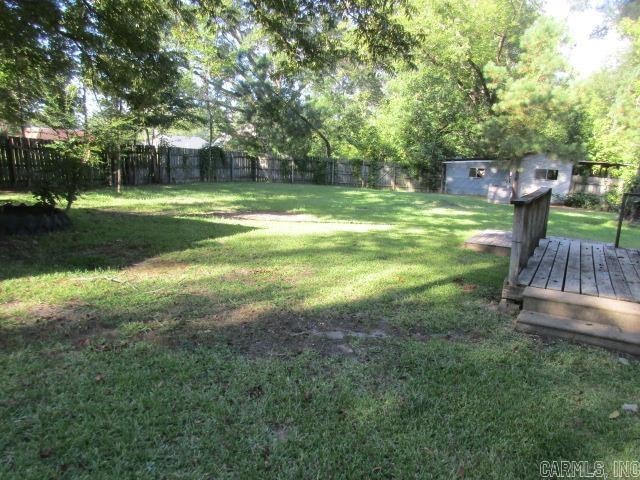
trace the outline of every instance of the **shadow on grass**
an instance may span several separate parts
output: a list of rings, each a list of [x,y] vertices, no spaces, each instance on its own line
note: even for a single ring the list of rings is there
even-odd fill
[[[247,232],[256,228],[235,224],[215,223],[209,219],[179,218],[163,215],[110,212],[93,209],[75,209],[71,213],[73,225],[69,230],[37,236],[21,236],[0,237],[0,264],[4,265],[0,272],[0,280],[36,275],[66,272],[76,270],[92,270],[108,268],[122,268],[164,253],[187,250],[201,243]]]
[[[134,322],[141,331],[154,331],[154,337],[180,339],[188,343],[202,335],[210,340],[265,335],[264,345],[255,352],[250,343],[244,342],[243,350],[260,354],[270,344],[298,348],[300,342],[292,342],[291,332],[325,325],[346,328],[375,328],[379,325],[403,329],[427,319],[439,333],[449,331],[448,323],[456,325],[453,330],[468,329],[470,320],[450,306],[481,296],[497,300],[507,263],[504,259],[455,248],[446,231],[434,231],[428,236],[397,231],[343,232],[312,236],[314,243],[281,243],[276,234],[270,242],[261,235],[249,235],[230,254],[205,242],[247,231],[243,226],[157,216],[144,216],[82,212],[86,217],[96,215],[102,223],[98,244],[93,236],[77,240],[78,246],[69,254],[54,256],[56,244],[31,246],[35,257],[51,257],[49,263],[31,262],[14,266],[14,276],[106,267],[123,268],[166,252],[177,252],[175,256],[159,258],[143,265],[149,272],[137,268],[123,270],[121,281],[136,280],[130,285],[94,276],[84,289],[81,281],[70,276],[67,289],[74,301],[44,312],[27,313],[26,318],[43,317],[40,322],[17,325],[5,330],[5,334],[26,339],[76,338],[109,330],[119,333],[130,330],[127,325]],[[107,235],[112,220],[118,225],[139,226],[120,249],[112,249],[118,242]],[[322,295],[333,295],[339,300],[341,284],[361,284],[363,298],[347,302],[327,301]],[[317,269],[343,263],[344,268],[314,278]],[[430,266],[427,277],[420,276],[425,264]],[[149,245],[145,243],[152,232],[158,232]],[[102,244],[109,250],[98,256]],[[144,275],[142,284],[137,281],[139,273]],[[176,229],[172,233],[161,233],[165,229]],[[427,333],[427,327],[413,330]]]
[[[150,281],[137,288],[101,280],[91,291],[77,289],[79,304],[71,301],[30,325],[5,325],[0,333],[25,347],[20,353],[11,344],[3,368],[12,367],[11,386],[2,391],[12,400],[0,403],[9,413],[11,451],[28,453],[27,465],[66,464],[67,475],[87,476],[102,469],[115,477],[120,466],[144,473],[150,464],[159,471],[194,476],[280,477],[441,478],[537,478],[540,460],[607,460],[637,448],[637,424],[632,417],[609,421],[607,413],[637,395],[636,367],[623,367],[598,349],[567,346],[565,342],[547,345],[535,338],[511,332],[509,320],[487,307],[487,297],[498,294],[508,261],[455,248],[467,224],[454,225],[445,212],[430,216],[412,207],[423,195],[390,198],[371,207],[345,190],[337,204],[303,206],[310,213],[350,218],[361,210],[366,221],[393,218],[431,228],[425,235],[394,231],[316,236],[312,245],[286,243],[248,234],[242,246],[225,258],[223,249],[209,249],[207,243],[251,230],[244,226],[214,223],[210,219],[112,213],[87,209],[74,212],[75,230],[46,237],[14,239],[1,243],[2,278],[110,267],[122,268],[163,253],[180,252],[178,260],[197,267],[197,277],[171,283],[164,291]],[[313,266],[345,263],[346,280],[358,284],[360,274],[372,276],[361,284],[368,288],[355,299],[304,303],[326,289],[339,288],[331,270],[320,283],[313,281]],[[474,207],[473,227],[508,223],[507,209]],[[273,206],[262,199],[237,202],[237,209],[292,209],[291,197]],[[384,330],[386,338],[327,338],[314,331],[370,332]],[[377,275],[393,264],[402,266],[393,281]],[[202,470],[180,470],[189,457],[203,463]],[[80,459],[90,436],[93,454],[88,461]],[[291,273],[309,266],[309,276],[291,280]],[[322,202],[320,188],[303,201]],[[287,438],[274,440],[273,430],[293,432]],[[410,270],[426,262],[431,268]],[[365,262],[377,267],[358,269]],[[41,449],[53,445],[55,453]]]
[[[429,193],[415,193],[314,185],[263,184],[244,183],[196,184],[173,186],[151,186],[126,190],[122,197],[134,201],[188,196],[194,201],[178,207],[199,210],[215,210],[221,207],[244,212],[277,211],[301,211],[327,220],[400,224],[424,227],[440,223],[470,229],[498,228],[511,229],[512,209],[510,205],[489,204],[485,199],[478,197]],[[558,236],[573,237],[610,242],[615,238],[615,215],[604,212],[595,212],[559,207],[553,207],[550,216],[549,234]],[[630,230],[627,241],[631,245],[640,245],[637,233]],[[162,210],[177,213],[176,206],[169,205],[157,207]],[[116,198],[113,192],[106,190],[95,192]]]
[[[241,393],[228,402],[229,415],[223,423],[238,432],[246,432],[246,410],[286,408],[286,425],[300,426],[304,436],[287,444],[273,446],[259,434],[250,438],[283,453],[273,458],[270,474],[292,470],[292,447],[309,454],[322,448],[308,440],[334,438],[348,452],[330,459],[337,471],[346,468],[371,469],[370,461],[392,472],[419,472],[427,474],[426,465],[442,473],[440,477],[463,466],[476,478],[489,478],[498,463],[505,478],[533,478],[540,460],[604,459],[611,446],[621,452],[633,428],[606,424],[607,397],[597,396],[600,388],[619,388],[603,364],[589,362],[599,354],[579,349],[548,348],[532,338],[510,332],[506,318],[480,306],[479,298],[464,291],[466,278],[450,275],[406,287],[397,285],[380,294],[311,309],[302,306],[246,308],[246,303],[267,300],[271,293],[257,285],[247,286],[232,304],[216,310],[207,294],[188,294],[169,298],[160,295],[155,303],[144,308],[93,310],[90,317],[65,325],[60,318],[21,330],[18,334],[60,341],[51,331],[62,328],[76,333],[70,337],[76,348],[95,350],[90,367],[106,373],[117,400],[105,400],[102,408],[112,408],[113,402],[142,398],[159,382],[152,371],[152,381],[143,377],[150,366],[161,371],[163,395],[176,396],[174,409],[158,413],[149,429],[157,428],[157,422],[173,423],[174,415],[200,416],[200,404],[183,409],[178,390],[206,391],[207,404],[218,404],[226,400],[215,396],[219,384]],[[174,319],[168,326],[126,338],[109,338],[128,322],[152,324],[159,311]],[[176,360],[159,363],[128,347],[139,340],[168,348]],[[314,331],[370,332],[381,328],[387,336],[381,339],[329,339],[315,335]],[[409,328],[387,322],[386,315],[397,310],[422,314]],[[137,380],[121,385],[114,382],[117,374],[105,369],[120,368],[121,361]],[[468,271],[470,279],[492,275],[493,268],[477,266]],[[211,368],[221,351],[226,368]],[[249,358],[248,371],[238,367],[237,357]],[[209,315],[194,315],[194,308],[210,308]],[[596,434],[616,438],[615,444],[603,442]],[[112,440],[99,439],[101,448],[107,450]],[[238,459],[244,448],[229,446]],[[129,412],[136,421],[149,413]],[[212,432],[195,430],[189,434],[208,436]],[[273,368],[275,357],[286,375]],[[296,359],[311,353],[309,364]],[[451,286],[444,294],[435,295],[436,289]],[[352,466],[363,457],[366,465]],[[589,402],[579,403],[583,395],[589,396]],[[189,292],[197,280],[184,288]],[[70,429],[80,428],[71,420]],[[256,465],[261,466],[258,448]],[[99,318],[107,324],[94,325]],[[291,478],[304,476],[302,470]]]

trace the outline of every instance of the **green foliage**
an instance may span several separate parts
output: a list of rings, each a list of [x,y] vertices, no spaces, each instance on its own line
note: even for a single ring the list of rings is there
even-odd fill
[[[560,51],[566,37],[561,27],[541,15],[541,4],[535,0],[420,0],[292,1],[259,0],[246,3],[223,0],[176,2],[172,0],[115,0],[92,2],[77,0],[45,0],[40,2],[9,0],[0,4],[0,26],[7,34],[0,39],[0,116],[15,129],[36,122],[63,129],[86,128],[117,165],[119,144],[145,136],[149,142],[158,134],[174,128],[189,130],[227,148],[301,158],[309,156],[344,157],[376,162],[394,161],[434,179],[444,158],[455,156],[494,156],[514,162],[530,152],[549,152],[565,157],[638,164],[640,121],[636,101],[639,95],[640,35],[637,17],[625,2],[609,2],[621,30],[633,46],[620,67],[597,76],[577,87]],[[94,119],[87,119],[88,96],[100,103]],[[624,170],[629,186],[637,181],[634,169]]]
[[[53,180],[47,175],[48,177],[36,180],[31,190],[32,195],[36,199],[38,204],[46,206],[50,208],[55,208],[61,197],[61,191]]]
[[[201,180],[206,181],[214,180],[214,176],[217,168],[225,165],[225,154],[222,148],[215,146],[211,146],[200,149],[199,154],[200,174]]]
[[[99,165],[101,159],[94,146],[86,139],[76,137],[63,141],[57,141],[47,145],[56,161],[48,163],[48,168],[43,171],[41,177],[37,179],[32,187],[32,193],[39,203],[53,208],[61,201],[66,201],[66,210],[69,210],[81,192],[91,186],[89,182],[89,168]]]
[[[565,197],[564,202],[565,205],[570,207],[592,209],[600,209],[603,205],[602,199],[600,196],[593,194],[580,192],[576,192],[570,194]]]
[[[307,0],[297,1],[257,0],[250,3],[249,12],[261,25],[278,51],[286,52],[290,66],[299,65],[317,70],[333,64],[340,59],[356,56],[377,65],[388,65],[389,58],[398,57],[411,60],[411,47],[415,40],[396,16],[398,11],[408,11],[407,0],[357,0],[349,2],[334,0],[312,1]]]
[[[423,173],[428,178],[434,178],[440,167],[442,159],[452,156],[496,155],[495,147],[486,140],[482,125],[493,113],[491,108],[497,100],[496,86],[490,83],[484,68],[491,62],[503,67],[510,66],[516,62],[520,53],[519,39],[538,14],[534,2],[524,2],[517,5],[512,2],[500,0],[450,2],[442,0],[415,0],[412,4],[414,15],[403,20],[407,30],[419,40],[414,47],[415,69],[399,68],[396,74],[383,79],[381,87],[373,85],[371,98],[361,94],[362,99],[375,101],[361,104],[362,127],[357,131],[353,144],[358,147],[358,154],[370,159],[367,144],[387,158],[395,160]]]
[[[640,108],[638,108],[638,99],[640,95],[640,22],[636,15],[628,16],[631,11],[624,5],[619,5],[616,12],[619,23],[619,29],[630,42],[631,48],[617,67],[597,73],[580,86],[581,101],[585,117],[583,133],[587,147],[587,154],[590,160],[628,164],[621,171],[620,177],[624,180],[627,191],[636,191],[640,186],[640,178],[637,171],[640,166]],[[621,192],[615,192],[618,205]]]
[[[55,0],[29,1],[8,0],[0,3],[0,47],[0,118],[13,126],[22,127],[37,114],[45,97],[55,91],[62,92],[69,79],[73,61],[68,51],[72,48],[72,40],[62,35],[54,34],[62,22],[61,3]]]
[[[304,77],[298,74],[291,74],[280,69],[275,63],[272,56],[259,53],[260,44],[251,42],[244,48],[239,48],[235,53],[238,59],[235,68],[229,74],[215,80],[215,86],[221,93],[225,123],[225,130],[232,139],[230,147],[244,150],[252,154],[268,153],[298,157],[305,157],[310,151],[315,136],[323,142],[325,156],[331,156],[332,152],[331,143],[323,131],[321,120],[315,108],[308,102],[304,93]]]
[[[517,64],[511,69],[491,63],[487,65],[486,71],[497,91],[498,100],[493,108],[495,114],[485,122],[486,137],[495,143],[498,157],[515,163],[528,153],[553,153],[565,158],[579,158],[583,151],[580,133],[581,115],[576,98],[569,86],[569,73],[564,59],[560,52],[560,46],[565,40],[563,29],[553,20],[543,17],[528,29],[521,41],[521,53]]]

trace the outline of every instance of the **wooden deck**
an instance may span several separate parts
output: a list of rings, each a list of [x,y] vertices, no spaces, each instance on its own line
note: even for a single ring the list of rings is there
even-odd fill
[[[509,271],[503,286],[501,308],[507,312],[519,310],[515,328],[522,332],[562,337],[572,341],[591,344],[640,356],[640,251],[636,249],[615,248],[613,244],[566,238],[548,237],[546,233],[549,213],[551,189],[545,188],[511,201],[514,206],[514,219]]]
[[[512,243],[512,231],[496,230],[484,230],[472,236],[464,242],[464,247],[476,251],[490,253],[500,256],[509,256]]]
[[[636,249],[614,248],[613,245],[573,239],[553,238],[543,238],[518,276],[518,284],[523,287],[527,286],[556,291],[640,303],[640,251]]]

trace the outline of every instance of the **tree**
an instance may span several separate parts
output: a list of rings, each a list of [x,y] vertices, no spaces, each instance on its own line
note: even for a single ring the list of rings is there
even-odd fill
[[[410,68],[404,63],[398,63],[394,74],[385,79],[377,107],[366,109],[367,124],[376,129],[381,143],[379,151],[383,151],[392,158],[421,171],[428,177],[435,177],[440,168],[441,161],[450,156],[496,156],[496,150],[493,144],[487,141],[482,125],[495,113],[492,107],[498,100],[497,85],[491,84],[485,68],[491,63],[511,70],[517,62],[521,52],[519,39],[539,14],[538,4],[532,1],[484,0],[479,1],[415,0],[410,5],[415,14],[401,19],[406,30],[416,41],[413,47],[414,66]]]
[[[66,210],[69,210],[82,191],[89,187],[87,170],[99,164],[100,160],[99,154],[90,140],[81,136],[73,135],[63,141],[56,141],[46,146],[58,159],[55,166],[49,165],[47,171],[37,179],[32,187],[32,194],[38,199],[40,203],[52,208],[62,200],[66,201]]]
[[[94,144],[103,154],[109,164],[111,173],[111,182],[115,187],[117,192],[120,193],[122,182],[122,170],[120,154],[122,145],[127,141],[134,142],[138,131],[136,118],[130,113],[123,110],[121,101],[116,100],[103,100],[103,105],[99,113],[92,118],[89,124],[89,134],[94,140]]]
[[[637,18],[637,13],[628,5],[624,4],[615,11],[619,29],[630,42],[630,48],[617,67],[600,72],[581,85],[581,99],[586,119],[584,131],[589,160],[627,164],[620,172],[628,191],[640,190],[640,100],[640,22]],[[610,193],[607,200],[610,205],[619,205],[622,191]]]
[[[486,72],[497,92],[497,101],[493,107],[494,114],[485,123],[486,136],[496,144],[498,157],[508,163],[512,169],[512,187],[514,196],[519,194],[517,180],[520,161],[528,153],[550,153],[566,158],[578,158],[583,152],[581,132],[581,115],[576,96],[570,87],[570,74],[565,61],[559,50],[565,37],[562,27],[549,18],[542,17],[528,29],[521,41],[521,53],[518,63],[511,69],[493,64],[487,65]]]
[[[0,4],[0,29],[3,33],[0,38],[0,119],[11,125],[23,129],[41,107],[44,97],[54,91],[54,86],[61,88],[69,76],[73,63],[67,54],[71,46],[70,40],[60,35],[48,37],[47,32],[54,32],[61,23],[61,13],[58,2],[51,0],[35,1],[31,0],[19,1],[3,0]]]

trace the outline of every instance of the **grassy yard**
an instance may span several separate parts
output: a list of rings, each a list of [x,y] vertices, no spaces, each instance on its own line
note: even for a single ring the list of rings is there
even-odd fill
[[[119,196],[107,190],[86,194],[71,212],[74,229],[41,237],[0,239],[0,478],[346,478],[539,478],[539,461],[572,460],[604,461],[637,460],[640,443],[640,416],[624,415],[612,420],[608,415],[625,403],[640,403],[640,363],[623,364],[610,352],[513,332],[512,319],[496,312],[508,260],[459,248],[466,238],[482,228],[510,228],[511,208],[464,197],[290,185],[216,184],[127,189]],[[610,241],[615,237],[615,215],[555,208],[550,217],[550,234]],[[640,229],[625,228],[623,245],[640,247]],[[28,198],[3,191],[0,198]]]

